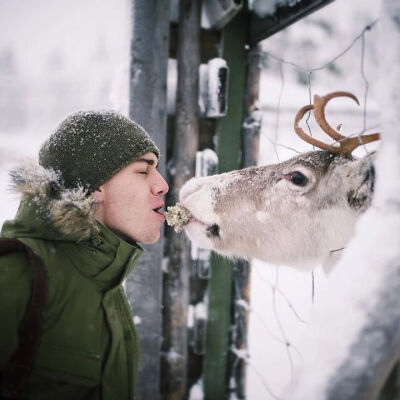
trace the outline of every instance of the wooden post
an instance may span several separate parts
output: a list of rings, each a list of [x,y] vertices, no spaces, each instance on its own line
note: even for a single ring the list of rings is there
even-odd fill
[[[195,158],[199,140],[198,102],[199,82],[200,48],[200,28],[201,0],[180,0],[177,56],[178,76],[174,142],[172,158],[169,171],[171,175],[169,204],[175,204],[178,200],[178,194],[180,189],[187,180],[194,175]],[[162,368],[162,393],[164,399],[173,400],[183,399],[185,391],[187,363],[187,310],[189,302],[190,248],[188,240],[184,235],[175,233],[172,229],[168,229],[166,254],[167,262],[164,278],[164,315],[163,335],[164,333]]]
[[[132,119],[144,126],[160,148],[161,156],[159,167],[161,174],[165,174],[166,132],[166,89],[168,58],[169,34],[169,0],[132,0],[132,32],[130,78],[130,107],[129,114]],[[143,246],[146,250],[139,260],[134,271],[128,278],[126,284],[126,290],[132,306],[140,341],[140,355],[136,395],[137,400],[159,399],[160,365],[161,321],[162,273],[161,266],[163,254],[163,233],[157,244],[150,246]]]
[[[250,50],[247,56],[246,89],[244,111],[244,120],[242,128],[243,148],[242,167],[245,168],[250,166],[257,165],[258,161],[259,143],[259,138],[261,127],[261,111],[259,108],[259,97],[261,66],[261,50],[260,45],[254,45]]]
[[[225,399],[227,391],[229,340],[229,332],[231,325],[231,313],[233,266],[231,261],[214,255],[212,259],[212,273],[209,285],[209,305],[207,333],[207,350],[204,360],[204,394],[206,400]],[[228,112],[226,117],[221,118],[218,122],[217,152],[219,160],[219,173],[236,169],[240,166],[241,154],[241,130],[244,92],[245,88],[246,33],[247,15],[243,10],[226,27],[223,31],[223,45],[222,56],[225,60],[229,68],[228,101]]]
[[[257,164],[258,159],[259,141],[259,137],[261,126],[261,118],[260,111],[258,107],[261,66],[261,60],[260,49],[257,44],[247,53],[246,85],[244,107],[244,118],[242,126],[242,159],[241,168],[249,167]],[[244,260],[235,260],[233,275],[233,279],[234,283],[232,305],[233,310],[231,334],[230,346],[237,350],[247,350],[248,310],[247,306],[250,302],[250,263]],[[245,399],[246,363],[244,359],[238,356],[239,352],[231,352],[229,362],[229,392],[235,395],[237,399]]]

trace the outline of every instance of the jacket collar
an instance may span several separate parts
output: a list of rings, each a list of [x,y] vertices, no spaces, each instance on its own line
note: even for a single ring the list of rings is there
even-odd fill
[[[16,219],[24,219],[29,218],[31,223],[35,220],[35,224],[30,224],[29,228],[31,236],[33,231],[41,236],[50,235],[49,239],[80,241],[87,240],[99,233],[99,226],[95,218],[95,202],[94,198],[87,189],[81,186],[74,188],[66,188],[60,175],[56,171],[46,169],[32,162],[26,162],[9,172],[12,179],[11,190],[21,195],[21,204]],[[36,214],[32,214],[33,208]]]
[[[143,251],[141,247],[135,243],[131,243],[96,221],[94,217],[95,205],[93,197],[82,188],[70,189],[63,187],[62,182],[55,172],[46,170],[36,164],[25,164],[11,172],[14,191],[22,195],[20,206],[14,221],[5,221],[2,229],[1,236],[19,238],[31,246],[36,239],[50,240],[56,244],[58,250],[85,276],[93,280],[103,288],[107,288],[120,284],[133,268],[135,262]]]
[[[64,256],[86,277],[94,281],[100,286],[105,289],[120,285],[127,276],[132,270],[137,259],[143,253],[143,249],[136,243],[129,243],[104,226],[99,224],[99,233],[91,240],[77,243],[71,242],[62,242],[57,244],[57,248],[64,253]]]

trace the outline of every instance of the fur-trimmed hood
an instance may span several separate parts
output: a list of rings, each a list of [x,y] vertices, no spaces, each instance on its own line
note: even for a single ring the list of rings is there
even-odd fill
[[[27,161],[18,167],[10,171],[12,192],[16,193],[21,195],[21,204],[15,220],[26,225],[36,232],[40,231],[45,238],[50,234],[51,239],[80,241],[92,238],[98,234],[100,229],[95,217],[95,203],[94,198],[83,186],[75,189],[66,188],[59,174],[52,170],[48,170],[31,161]]]

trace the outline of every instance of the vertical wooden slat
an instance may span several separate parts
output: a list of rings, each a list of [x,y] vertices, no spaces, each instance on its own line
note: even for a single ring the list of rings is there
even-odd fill
[[[212,275],[209,286],[209,305],[207,335],[207,350],[204,361],[204,392],[206,400],[224,399],[227,392],[229,330],[231,323],[231,312],[233,265],[231,261],[214,255],[212,259]],[[227,116],[218,121],[217,153],[219,158],[219,173],[239,168],[241,156],[241,129],[244,91],[245,89],[246,31],[247,16],[245,12],[241,12],[226,27],[223,32],[223,45],[222,56],[226,61],[229,68],[228,111]]]
[[[261,49],[260,45],[255,45],[249,50],[247,58],[246,87],[244,111],[244,120],[242,128],[243,148],[242,167],[244,168],[258,164],[259,139],[261,127],[261,111],[259,108],[259,96],[261,72],[262,65],[261,62]]]
[[[131,118],[141,124],[150,134],[161,150],[160,173],[165,174],[166,132],[166,91],[169,37],[169,0],[132,0],[132,30],[130,80],[130,107],[129,114]],[[136,398],[140,400],[159,399],[160,365],[161,320],[161,305],[162,273],[161,266],[163,254],[163,232],[160,240],[154,245],[148,246],[144,245],[145,251],[139,260],[134,271],[128,278],[126,284],[126,290],[132,306],[134,315],[137,319],[137,327],[139,335],[141,353],[139,363]]]
[[[200,22],[201,0],[180,0],[177,55],[178,77],[173,153],[170,165],[171,178],[168,204],[175,204],[178,200],[179,190],[188,179],[194,175],[195,158],[199,140],[198,101],[200,53]],[[167,263],[164,278],[163,344],[162,373],[162,393],[164,399],[175,400],[184,398],[187,370],[187,346],[188,342],[187,319],[187,310],[189,302],[190,254],[190,247],[187,237],[177,234],[169,228],[167,238],[167,247],[166,251]]]
[[[256,165],[258,160],[259,138],[261,126],[261,116],[258,107],[261,66],[261,58],[259,46],[257,44],[247,53],[246,82],[244,109],[244,118],[242,126],[242,158],[241,167],[243,168]],[[238,304],[237,300],[241,300],[249,304],[250,302],[250,263],[244,260],[235,260],[233,273],[234,289],[232,298],[233,315],[230,345],[239,351],[247,349],[248,310],[242,302]],[[239,399],[245,399],[246,361],[234,352],[231,352],[229,363],[229,391]]]

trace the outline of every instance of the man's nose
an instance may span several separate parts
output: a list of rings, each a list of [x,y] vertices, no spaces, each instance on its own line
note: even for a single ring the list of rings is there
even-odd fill
[[[167,183],[160,173],[157,170],[157,178],[155,183],[153,187],[153,192],[158,195],[162,195],[166,194],[169,190],[169,187]]]

